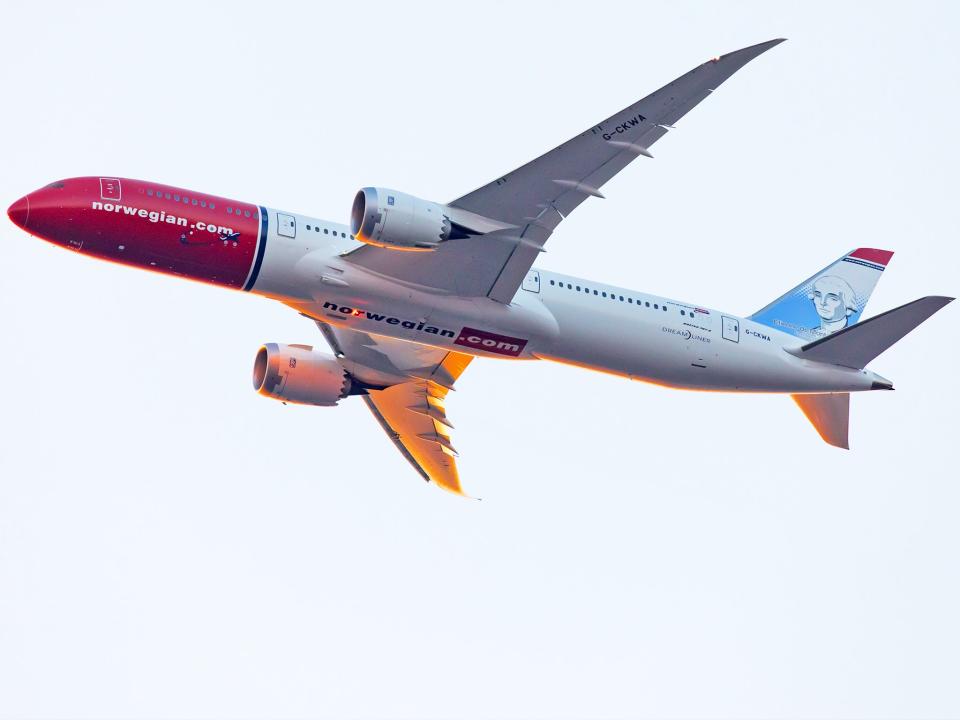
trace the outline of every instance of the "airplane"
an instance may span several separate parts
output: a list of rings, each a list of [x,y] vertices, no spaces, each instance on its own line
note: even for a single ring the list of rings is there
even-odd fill
[[[650,147],[746,63],[784,41],[778,38],[714,58],[536,159],[445,205],[381,187],[365,187],[354,196],[349,225],[146,181],[100,175],[56,181],[14,202],[7,211],[12,222],[32,235],[89,256],[257,294],[282,302],[315,322],[333,354],[316,351],[311,345],[266,343],[256,352],[252,381],[259,394],[284,402],[331,407],[349,396],[360,396],[403,456],[425,480],[462,495],[446,400],[457,380],[474,358],[556,361],[674,388],[720,391],[790,394],[827,444],[848,449],[850,392],[893,389],[892,383],[865,366],[954,298],[929,296],[861,321],[868,299],[894,253],[881,249],[857,247],[749,317],[532,267],[551,235],[567,216],[637,157],[652,157]]]

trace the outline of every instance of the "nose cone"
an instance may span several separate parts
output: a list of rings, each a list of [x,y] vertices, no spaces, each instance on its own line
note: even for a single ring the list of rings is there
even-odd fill
[[[16,225],[23,229],[27,229],[29,220],[30,210],[30,205],[29,196],[24,196],[12,204],[8,209],[8,216]]]

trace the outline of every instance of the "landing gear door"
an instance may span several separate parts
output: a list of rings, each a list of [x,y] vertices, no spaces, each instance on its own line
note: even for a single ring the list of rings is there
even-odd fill
[[[735,318],[724,316],[722,316],[722,335],[723,339],[738,343],[739,341],[739,320]]]
[[[522,284],[522,289],[530,292],[539,293],[540,291],[540,277],[539,272],[535,270],[531,270],[527,274]]]
[[[296,238],[296,221],[294,217],[286,214],[278,213],[278,229],[277,231],[279,235],[292,238]]]

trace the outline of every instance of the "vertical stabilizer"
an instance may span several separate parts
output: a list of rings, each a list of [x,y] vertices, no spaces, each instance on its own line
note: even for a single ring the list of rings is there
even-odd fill
[[[754,321],[793,335],[808,342],[820,339],[855,324],[862,314],[878,280],[893,254],[889,251],[869,248],[858,248],[839,259],[750,317]]]
[[[832,393],[828,394],[795,394],[791,396],[826,443],[840,448],[849,449],[848,433],[849,423],[849,393]]]

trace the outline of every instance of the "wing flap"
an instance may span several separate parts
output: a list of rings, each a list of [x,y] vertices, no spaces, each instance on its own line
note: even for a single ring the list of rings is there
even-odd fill
[[[462,494],[456,461],[457,453],[451,441],[452,424],[446,416],[445,399],[456,381],[472,360],[471,356],[338,327],[318,322],[320,328],[347,372],[366,387],[363,399],[382,428],[404,457],[424,479],[454,493]]]
[[[426,403],[427,388],[425,382],[413,381],[396,385],[380,390],[369,390],[365,400],[388,434],[404,455],[425,479],[448,491],[463,495],[456,463],[456,452],[451,443],[448,426],[428,415],[411,411],[409,406]]]

